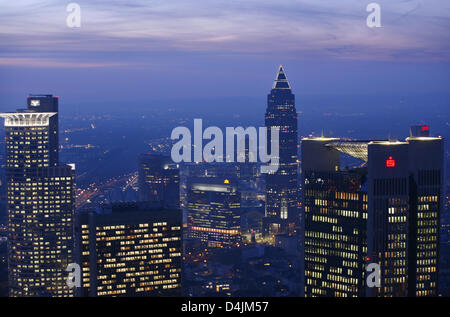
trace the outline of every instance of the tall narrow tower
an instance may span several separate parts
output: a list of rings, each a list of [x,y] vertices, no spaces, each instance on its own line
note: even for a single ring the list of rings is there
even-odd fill
[[[297,168],[297,141],[298,137],[297,122],[297,115],[295,107],[295,98],[282,66],[280,66],[278,71],[272,88],[268,97],[268,105],[265,117],[265,125],[269,130],[274,127],[279,128],[279,169],[274,173],[267,174],[266,179],[266,218],[269,225],[269,231],[276,233],[281,232],[285,233],[289,231],[290,224],[297,223],[299,215],[297,208],[298,199]],[[271,134],[268,130],[269,139]]]
[[[9,292],[10,296],[72,296],[74,291],[66,285],[66,266],[73,261],[73,232],[74,194],[74,171],[72,167],[58,163],[57,120],[51,120],[57,116],[53,96],[42,96],[35,99],[28,99],[29,109],[11,113],[0,113],[1,117],[5,118],[6,164],[8,219],[8,264]],[[51,108],[39,108],[42,100],[51,103]]]
[[[30,94],[27,98],[27,102],[28,110],[33,112],[48,113],[57,113],[49,118],[49,144],[50,148],[49,157],[49,166],[58,166],[59,162],[59,132],[58,128],[59,124],[58,116],[59,106],[59,98],[55,96],[51,95],[42,95]]]

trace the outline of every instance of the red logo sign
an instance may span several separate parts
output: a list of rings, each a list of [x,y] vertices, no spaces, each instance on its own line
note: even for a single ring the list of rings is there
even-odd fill
[[[428,125],[425,125],[421,127],[421,131],[426,132],[424,131],[429,131],[429,129],[430,129]]]
[[[395,160],[390,156],[388,160],[386,160],[386,167],[395,167]]]

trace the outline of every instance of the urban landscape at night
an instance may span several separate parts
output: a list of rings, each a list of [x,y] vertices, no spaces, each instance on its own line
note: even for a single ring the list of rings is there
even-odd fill
[[[0,5],[0,297],[137,297],[156,298],[176,312],[231,313],[274,312],[274,305],[291,305],[294,297],[300,304],[314,297],[341,298],[429,297],[450,298],[450,154],[448,144],[450,133],[450,5],[446,0],[376,1],[221,1],[174,0],[162,1],[78,1],[28,0]]]

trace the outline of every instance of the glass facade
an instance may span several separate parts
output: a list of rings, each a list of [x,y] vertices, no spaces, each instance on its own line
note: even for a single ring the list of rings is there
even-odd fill
[[[266,215],[271,226],[268,230],[275,233],[288,231],[288,223],[294,223],[299,220],[298,206],[297,159],[298,142],[297,121],[297,115],[295,107],[295,98],[282,66],[280,66],[272,89],[268,97],[268,105],[265,116],[265,125],[268,129],[268,144],[270,144],[270,128],[279,128],[279,169],[274,173],[268,173],[266,176]]]
[[[367,178],[367,168],[360,168],[340,169],[340,155],[337,149],[328,145],[333,142],[337,143],[336,139],[318,138],[307,138],[302,140],[302,171],[304,191],[304,269],[305,297],[344,297],[365,296],[365,269],[367,250],[367,225],[368,197],[366,184]]]
[[[304,197],[305,231],[304,238],[305,268],[305,296],[378,296],[383,297],[438,296],[439,254],[439,228],[443,197],[443,139],[421,136],[408,138],[405,142],[393,141],[365,141],[367,145],[363,146],[362,141],[350,143],[328,138],[307,138],[302,140],[302,167],[305,192]],[[374,263],[380,267],[379,287],[369,287],[365,282],[365,266]],[[361,159],[363,167],[341,170],[338,151]]]
[[[332,173],[306,172],[305,179],[304,209],[305,213],[305,296],[343,297],[360,296],[364,295],[364,279],[365,257],[367,252],[366,239],[367,205],[368,195],[362,189],[364,178],[364,172],[352,171],[344,171]]]
[[[7,198],[8,208],[8,253],[9,291],[10,296],[72,296],[74,291],[66,285],[67,274],[66,269],[68,264],[73,262],[73,236],[74,192],[74,171],[72,167],[60,164],[56,161],[58,148],[54,136],[57,131],[52,120],[58,114],[54,112],[39,112],[37,108],[20,112],[0,114],[5,118]],[[34,105],[40,104],[35,100]]]
[[[236,186],[229,184],[230,181],[226,179],[223,184],[206,183],[200,184],[191,184],[187,196],[188,223],[189,237],[200,241],[209,247],[230,247],[238,245],[241,239],[240,220],[241,195]]]

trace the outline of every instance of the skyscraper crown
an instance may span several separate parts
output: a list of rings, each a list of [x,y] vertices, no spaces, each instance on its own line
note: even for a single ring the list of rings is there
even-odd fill
[[[291,89],[291,87],[288,81],[282,65],[280,65],[272,89]]]

